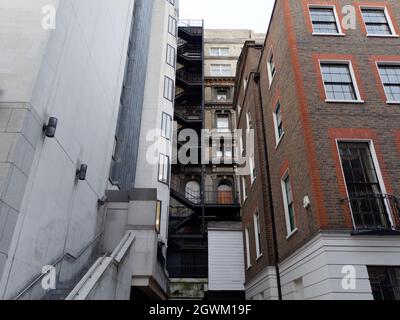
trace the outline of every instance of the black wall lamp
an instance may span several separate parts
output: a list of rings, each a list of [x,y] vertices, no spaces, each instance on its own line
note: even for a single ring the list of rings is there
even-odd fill
[[[88,167],[86,164],[82,164],[78,170],[76,172],[76,176],[78,180],[82,181],[86,180],[86,176]]]
[[[48,121],[48,124],[45,124],[43,127],[43,131],[48,138],[54,138],[55,136],[56,131],[58,122],[58,119],[54,117],[50,117]]]

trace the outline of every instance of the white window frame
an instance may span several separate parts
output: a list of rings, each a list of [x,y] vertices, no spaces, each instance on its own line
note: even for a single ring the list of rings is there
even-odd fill
[[[168,140],[171,140],[172,130],[172,116],[165,112],[162,112],[161,123],[161,133],[162,137]]]
[[[253,155],[249,157],[250,173],[251,180],[251,184],[253,187],[255,180],[256,182],[256,175],[254,173],[256,169],[255,160],[255,159],[254,155]]]
[[[298,232],[298,230],[296,220],[296,211],[294,206],[293,209],[295,229],[291,230],[290,222],[289,209],[289,205],[287,199],[287,192],[285,180],[286,181],[288,177],[290,180],[291,188],[292,192],[292,196],[294,199],[293,191],[293,187],[292,180],[291,178],[289,169],[287,169],[281,179],[281,184],[283,200],[285,216],[286,227],[287,231],[287,240],[291,238],[294,234]]]
[[[177,31],[178,25],[177,18],[176,20],[173,16],[169,15],[168,22],[168,30],[169,34],[170,34],[175,37],[177,36]]]
[[[158,181],[163,184],[169,185],[170,181],[170,175],[171,177],[170,170],[171,166],[170,157],[167,155],[160,153],[159,155],[158,174]],[[163,161],[166,161],[164,164]]]
[[[252,266],[251,261],[250,243],[250,240],[249,227],[246,226],[245,231],[245,236],[246,254],[246,265],[248,271]]]
[[[347,60],[332,60],[320,59],[319,62],[320,74],[324,88],[325,96],[326,97],[325,102],[330,103],[363,103],[366,102],[362,99],[357,81],[353,67],[352,62],[353,61]],[[322,70],[322,64],[339,64],[337,65],[346,64],[348,65],[353,84],[355,91],[355,92],[357,99],[355,100],[340,100],[328,99],[324,78]]]
[[[248,135],[249,133],[252,128],[252,120],[250,111],[247,111],[246,114],[246,131]]]
[[[400,36],[397,34],[395,29],[391,18],[386,6],[374,6],[362,5],[359,7],[363,23],[364,23],[365,29],[367,33],[367,37],[381,37],[396,38]],[[391,33],[390,35],[378,34],[372,34],[368,33],[368,29],[363,16],[362,12],[363,8],[365,10],[371,9],[369,10],[383,10],[390,29]]]
[[[263,256],[261,248],[261,235],[262,237],[261,231],[260,220],[260,216],[258,211],[257,211],[253,214],[254,233],[255,237],[256,257],[257,257],[256,260],[258,260]]]
[[[337,15],[336,5],[310,4],[308,6],[308,11],[310,20],[313,30],[312,35],[317,36],[345,36],[345,32],[344,34],[343,31],[338,14]],[[333,9],[333,11],[338,32],[339,33],[328,33],[314,32],[314,26],[312,23],[311,9]]]
[[[339,144],[348,142],[349,143],[368,143],[372,158],[375,168],[377,174],[378,180],[381,190],[383,194],[387,194],[387,190],[384,181],[383,176],[377,155],[373,140],[369,139],[354,139],[340,138],[336,140],[336,146],[340,162],[341,160]],[[346,182],[346,178],[344,172],[342,164],[340,163],[340,166],[347,196],[349,198],[349,194]],[[387,207],[389,219],[393,227],[394,223],[390,208]],[[353,224],[354,229],[357,230],[355,221],[354,220],[353,211],[350,204],[351,217]],[[387,206],[387,203],[384,204]]]
[[[216,116],[216,126],[217,132],[222,133],[227,133],[231,132],[231,120],[229,114],[223,113],[218,113]],[[226,127],[220,125],[227,125]]]
[[[231,77],[232,75],[232,65],[230,64],[211,64],[210,67],[210,72],[211,76],[216,77]],[[223,72],[223,68],[225,67],[229,67],[229,75],[228,72],[225,74]],[[215,71],[218,66],[219,72],[215,72]],[[214,67],[214,71],[213,69]]]
[[[243,204],[245,203],[248,197],[247,191],[246,178],[245,176],[241,176],[242,186],[242,200]]]
[[[385,93],[385,94],[387,101],[386,103],[389,104],[400,104],[400,100],[398,101],[392,101],[388,99],[388,95],[386,93],[385,87],[379,67],[380,65],[389,66],[393,66],[400,67],[400,62],[392,61],[377,61],[375,62],[377,69],[377,71],[379,75],[381,82],[382,87]]]
[[[173,103],[174,99],[175,81],[169,77],[165,75],[164,80],[164,98]]]
[[[176,49],[172,46],[169,44],[167,44],[166,61],[166,63],[170,66],[175,69],[176,65]]]
[[[282,121],[282,106],[280,102],[281,101],[278,101],[273,112],[273,119],[275,132],[276,144],[276,149],[279,146],[285,134],[284,128],[281,136],[279,136],[278,122],[276,112],[278,108],[279,105],[280,107],[280,112]],[[282,122],[283,124],[283,121]]]
[[[211,47],[210,50],[210,56],[213,57],[228,57],[229,55],[229,47]],[[213,50],[218,50],[218,54],[213,54]],[[227,53],[225,54],[223,54],[224,49],[225,50],[227,50]]]
[[[275,56],[273,52],[273,48],[271,47],[269,52],[268,55],[267,67],[269,83],[269,87],[271,87],[272,84],[274,79],[275,79],[277,72],[276,65]],[[272,74],[271,59],[271,58],[275,58],[273,60],[274,62],[275,68],[275,72],[276,73]]]

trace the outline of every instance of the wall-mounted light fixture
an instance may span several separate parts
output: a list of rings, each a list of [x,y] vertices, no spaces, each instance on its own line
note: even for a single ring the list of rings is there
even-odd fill
[[[56,131],[58,122],[58,119],[54,117],[50,117],[47,124],[43,125],[43,131],[48,138],[54,138],[55,136]]]
[[[82,181],[86,180],[87,168],[89,167],[85,164],[81,164],[80,168],[76,171],[76,176],[78,180]]]
[[[155,224],[156,232],[159,234],[161,230],[161,215],[162,203],[161,201],[157,201],[156,204],[156,219]]]

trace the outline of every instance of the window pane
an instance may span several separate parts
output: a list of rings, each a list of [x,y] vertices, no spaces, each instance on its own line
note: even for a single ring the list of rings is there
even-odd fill
[[[321,67],[327,98],[331,100],[347,100],[345,101],[357,100],[357,96],[348,64],[330,64],[322,63]]]
[[[284,181],[285,191],[286,195],[287,208],[286,208],[288,216],[289,217],[287,217],[290,229],[290,232],[292,232],[296,229],[295,220],[294,203],[290,177],[288,176]]]
[[[366,27],[368,34],[379,35],[388,35],[392,34],[384,9],[362,9],[362,14]]]
[[[175,52],[175,48],[167,44],[167,62],[170,66],[175,67],[175,59],[176,61]]]
[[[310,13],[314,31],[316,33],[323,33],[334,34],[339,32],[336,19],[333,8],[310,8]]]
[[[373,295],[375,300],[381,301],[384,300],[400,300],[400,268],[396,267],[368,267],[368,271]]]
[[[400,66],[396,65],[379,65],[379,70],[383,84],[384,86],[388,101],[400,101]]]
[[[229,116],[227,115],[218,115],[217,118],[217,127],[218,131],[228,132],[230,131]]]
[[[165,113],[163,113],[162,116],[162,136],[167,139],[170,139],[171,137],[171,127],[172,117]]]

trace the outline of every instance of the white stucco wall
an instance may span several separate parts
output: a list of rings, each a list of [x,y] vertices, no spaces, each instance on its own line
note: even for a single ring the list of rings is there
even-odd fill
[[[400,239],[396,236],[354,236],[344,233],[321,233],[280,264],[280,271],[283,300],[373,300],[372,292],[367,267],[372,266],[400,266]],[[268,291],[271,286],[270,282],[273,277],[273,270],[271,269],[270,275],[261,276],[246,284],[247,299],[271,299]],[[341,285],[346,274],[342,273],[344,266],[352,266],[355,270],[355,288],[349,290]]]
[[[127,46],[131,23],[134,0],[61,0],[57,15],[57,28],[49,34],[39,27],[41,5],[59,1],[38,0],[1,1],[9,9],[4,13],[7,18],[12,16],[17,25],[8,25],[6,29],[0,28],[1,32],[11,34],[8,46],[9,54],[16,52],[15,65],[10,67],[16,74],[0,73],[0,86],[10,83],[9,87],[2,90],[1,100],[26,101],[34,118],[32,126],[37,132],[50,116],[57,117],[59,121],[55,140],[40,137],[34,147],[31,171],[25,175],[26,192],[21,200],[17,222],[0,284],[0,296],[7,297],[14,294],[41,271],[42,266],[51,263],[64,252],[76,253],[86,245],[100,229],[101,219],[98,215],[97,200],[102,197],[107,185],[125,63]],[[76,182],[75,173],[81,162],[88,165],[87,180],[82,182]],[[7,61],[0,60],[0,71],[4,70]],[[29,46],[36,49],[26,52]],[[0,23],[4,23],[3,16],[0,16]]]

